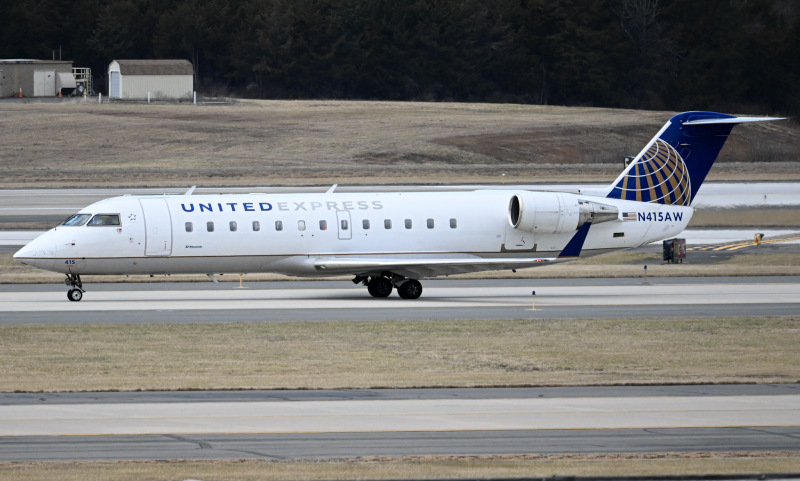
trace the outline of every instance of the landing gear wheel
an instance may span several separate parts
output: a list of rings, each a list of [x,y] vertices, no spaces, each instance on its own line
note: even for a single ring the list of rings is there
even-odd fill
[[[397,290],[400,297],[404,299],[417,299],[421,296],[422,290],[422,286],[420,282],[413,279],[409,279],[398,287]]]
[[[367,285],[369,294],[374,297],[378,297],[383,298],[387,297],[391,294],[393,287],[392,282],[388,278],[384,277],[372,277]]]
[[[82,287],[82,282],[79,274],[73,274],[71,273],[66,275],[65,284],[71,288],[68,292],[67,296],[70,301],[81,301],[84,291]]]

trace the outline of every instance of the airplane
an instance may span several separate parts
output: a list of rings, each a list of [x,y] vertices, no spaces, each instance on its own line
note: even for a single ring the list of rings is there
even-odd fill
[[[695,210],[690,205],[735,124],[781,119],[772,117],[739,117],[715,112],[695,111],[674,115],[607,188],[567,192],[491,189],[457,192],[401,192],[339,193],[334,185],[326,193],[193,195],[194,187],[182,195],[124,195],[93,203],[14,253],[15,262],[66,275],[69,301],[80,301],[85,291],[81,275],[131,275],[206,274],[214,281],[217,273],[277,273],[302,277],[353,276],[353,283],[365,285],[371,297],[389,297],[394,289],[402,299],[418,299],[422,292],[421,278],[490,270],[513,270],[644,245],[678,235],[688,224]]]

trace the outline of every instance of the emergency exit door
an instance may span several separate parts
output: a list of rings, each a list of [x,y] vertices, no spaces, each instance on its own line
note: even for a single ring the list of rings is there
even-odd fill
[[[338,236],[339,240],[348,240],[352,239],[352,231],[350,211],[345,210],[343,211],[336,211],[337,216]]]

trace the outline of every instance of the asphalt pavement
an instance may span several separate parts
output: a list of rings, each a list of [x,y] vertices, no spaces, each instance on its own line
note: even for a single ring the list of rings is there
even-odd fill
[[[761,385],[623,386],[546,388],[368,390],[90,393],[11,393],[0,395],[0,461],[227,459],[309,459],[376,456],[647,453],[672,452],[800,451],[800,384]]]

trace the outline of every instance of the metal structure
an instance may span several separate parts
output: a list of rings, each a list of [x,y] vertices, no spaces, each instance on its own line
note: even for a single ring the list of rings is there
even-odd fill
[[[76,87],[74,95],[83,96],[87,96],[92,95],[93,89],[92,77],[91,72],[91,68],[77,67],[72,67],[72,73],[76,83]]]

